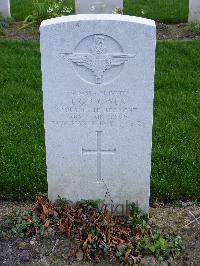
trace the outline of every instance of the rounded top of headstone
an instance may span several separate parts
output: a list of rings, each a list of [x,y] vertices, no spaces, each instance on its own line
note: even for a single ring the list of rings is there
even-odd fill
[[[41,28],[52,25],[56,24],[60,24],[69,22],[88,21],[99,21],[103,20],[106,21],[118,21],[135,23],[142,24],[149,26],[155,27],[155,21],[153,20],[148,19],[139,17],[125,15],[115,14],[78,14],[80,15],[75,15],[65,16],[54,18],[42,21],[40,28],[41,26]]]

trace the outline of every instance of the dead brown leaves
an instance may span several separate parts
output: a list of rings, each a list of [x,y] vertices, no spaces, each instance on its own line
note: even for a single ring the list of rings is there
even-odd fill
[[[42,197],[38,197],[37,201],[32,210],[34,214],[38,216],[45,228],[63,232],[69,238],[75,240],[76,245],[69,252],[68,257],[72,262],[76,260],[82,261],[91,260],[98,262],[100,261],[101,257],[107,255],[111,261],[115,261],[118,259],[123,261],[124,265],[129,265],[138,262],[141,258],[135,244],[139,240],[143,237],[144,233],[141,228],[133,228],[133,226],[127,222],[127,218],[117,215],[112,214],[104,207],[100,212],[98,209],[79,203],[73,206],[69,205],[52,204],[49,201]]]

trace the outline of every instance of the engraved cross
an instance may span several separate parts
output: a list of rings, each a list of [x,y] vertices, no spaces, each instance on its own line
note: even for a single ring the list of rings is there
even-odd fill
[[[101,137],[102,131],[96,131],[97,135],[97,146],[96,150],[94,150],[86,149],[82,148],[82,154],[90,155],[92,154],[97,155],[97,183],[104,183],[102,176],[101,164],[101,160],[102,154],[111,154],[111,155],[115,154],[116,150],[116,148],[114,149],[110,149],[106,150],[101,148],[102,144],[101,141]]]

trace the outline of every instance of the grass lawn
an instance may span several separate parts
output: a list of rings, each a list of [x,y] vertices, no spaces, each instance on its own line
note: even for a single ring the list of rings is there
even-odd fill
[[[32,13],[32,0],[12,0],[10,1],[11,9],[11,15],[15,20],[19,21],[23,21],[26,17]]]
[[[128,15],[132,15],[137,16],[154,19],[154,20],[158,20],[164,22],[185,22],[188,20],[189,4],[189,0],[124,0],[124,13]]]
[[[33,195],[39,191],[47,191],[45,163],[44,136],[43,124],[41,83],[39,46],[38,43],[6,42],[0,43],[0,106],[0,111],[1,115],[0,120],[0,168],[1,172],[0,185],[0,195],[11,197],[28,197],[28,194]]]
[[[152,196],[155,198],[169,198],[167,199],[186,197],[196,197],[200,198],[200,123],[200,52],[199,54],[200,44],[199,40],[190,42],[162,42],[158,44],[156,67],[155,92],[154,124],[153,151],[152,180]]]
[[[189,0],[124,0],[124,13],[130,15],[141,16],[157,20],[168,22],[176,22],[187,21],[188,15],[188,6]],[[22,20],[31,13],[32,7],[32,0],[11,0],[11,12],[13,17],[17,20]],[[67,0],[72,6],[74,0]]]
[[[199,197],[200,185],[200,101],[200,65],[199,40],[189,42],[159,42],[157,49],[155,96],[154,130],[151,192],[152,198],[165,199],[195,198]],[[47,191],[43,121],[39,42],[22,42],[0,41],[0,114],[0,167],[1,171],[0,186],[0,198],[30,198],[38,193]]]

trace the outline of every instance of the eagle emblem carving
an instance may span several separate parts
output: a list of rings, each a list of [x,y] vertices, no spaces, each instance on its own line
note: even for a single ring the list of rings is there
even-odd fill
[[[95,77],[95,83],[97,84],[101,84],[104,76],[104,73],[112,67],[115,66],[119,66],[123,64],[131,58],[135,56],[135,55],[119,53],[107,53],[107,49],[105,43],[105,37],[102,35],[94,35],[93,47],[90,48],[91,53],[78,53],[66,54],[71,61],[79,66],[82,66],[90,70],[91,70]]]

